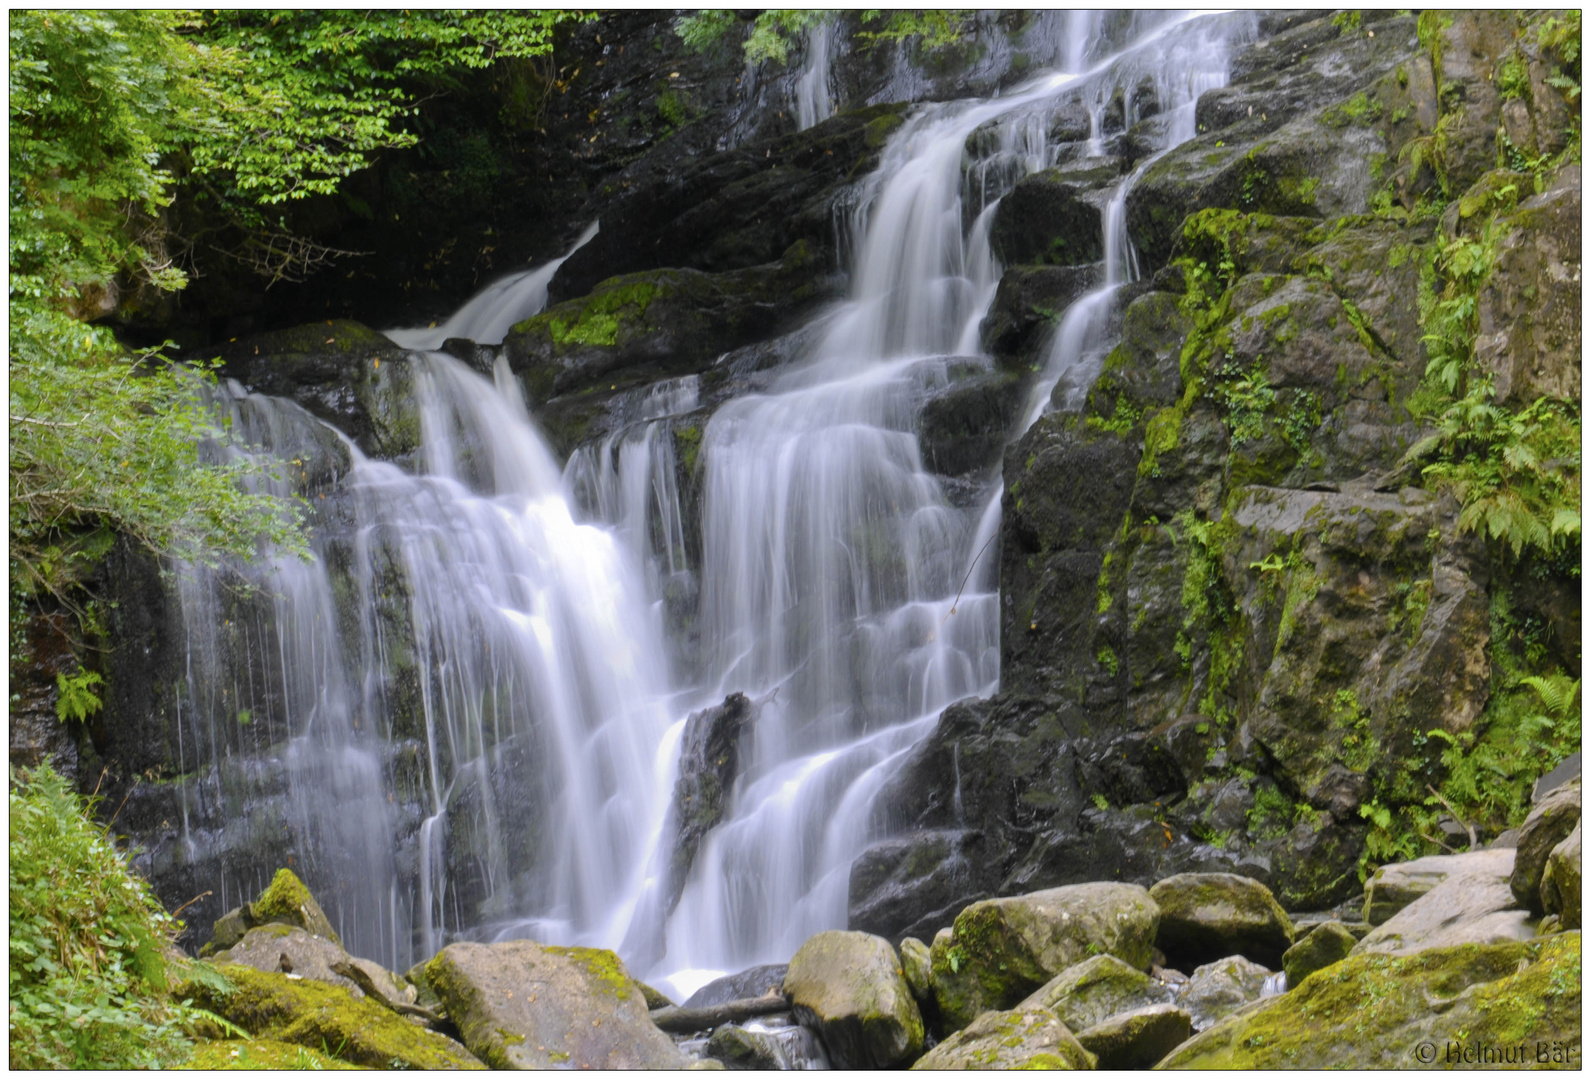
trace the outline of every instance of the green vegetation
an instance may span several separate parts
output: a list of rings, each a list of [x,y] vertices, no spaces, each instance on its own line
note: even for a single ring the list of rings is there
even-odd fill
[[[868,46],[890,41],[916,40],[924,50],[936,51],[961,42],[970,29],[971,11],[944,9],[923,9],[919,10],[865,11],[859,16],[863,25],[878,28],[861,30],[856,37]],[[769,9],[756,14],[741,48],[749,63],[788,63],[792,39],[837,16],[837,12],[820,9]],[[688,47],[702,53],[716,48],[738,27],[743,19],[734,10],[708,9],[675,20],[676,31]]]
[[[46,765],[31,772],[14,771],[9,801],[10,961],[10,1066],[14,1069],[168,1067],[181,1063],[189,1053],[188,1031],[195,1021],[216,1019],[172,997],[168,984],[176,978],[223,988],[227,983],[201,962],[178,963],[167,953],[177,922],[163,910],[145,882],[129,872],[103,828],[93,824],[68,782]]]

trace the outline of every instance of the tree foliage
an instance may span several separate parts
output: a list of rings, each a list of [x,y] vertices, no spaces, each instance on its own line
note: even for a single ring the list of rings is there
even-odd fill
[[[859,19],[866,28],[858,33],[857,38],[868,45],[889,41],[918,40],[924,49],[937,50],[959,42],[968,32],[971,12],[945,9],[902,10],[887,11],[871,10],[862,12]],[[793,38],[838,15],[837,11],[817,9],[768,9],[755,15],[742,46],[745,59],[752,64],[768,61],[786,65]],[[740,16],[732,10],[706,9],[676,20],[676,31],[688,47],[701,52],[718,46],[741,22]]]

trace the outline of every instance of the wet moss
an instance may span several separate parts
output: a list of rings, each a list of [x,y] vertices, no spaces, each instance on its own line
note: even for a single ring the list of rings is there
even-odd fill
[[[195,1042],[191,1058],[176,1068],[188,1070],[224,1071],[239,1070],[352,1070],[364,1068],[324,1053],[319,1053],[304,1046],[268,1038],[223,1040],[202,1039]]]
[[[337,944],[341,943],[310,891],[290,869],[284,868],[278,870],[269,886],[252,905],[252,914],[259,923],[282,922],[301,927],[312,933],[325,937]]]

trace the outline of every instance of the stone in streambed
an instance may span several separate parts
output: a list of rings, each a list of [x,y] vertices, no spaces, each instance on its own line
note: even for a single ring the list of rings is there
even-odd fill
[[[1434,888],[1367,935],[1354,949],[1354,954],[1377,953],[1409,954],[1429,949],[1462,944],[1486,944],[1514,940],[1527,940],[1535,935],[1535,921],[1525,910],[1519,909],[1509,887],[1508,868],[1511,851],[1505,850],[1478,853],[1462,872],[1452,874]],[[1479,856],[1502,856],[1485,862]]]
[[[903,973],[913,997],[920,1002],[932,1000],[932,959],[929,947],[919,939],[908,937],[901,941],[899,948]]]
[[[1580,1067],[1580,938],[1573,932],[1542,941],[1443,947],[1403,956],[1359,954],[1309,978],[1288,993],[1260,1001],[1194,1037],[1160,1063],[1160,1069],[1404,1069],[1418,1066],[1415,1054],[1428,1044],[1433,1055],[1443,1055],[1451,1042],[1470,1052],[1484,1047],[1498,1053],[1497,1065]],[[1545,1046],[1549,1060],[1537,1062],[1537,1046]]]
[[[1111,954],[1137,969],[1149,967],[1160,911],[1146,889],[1139,886],[1115,883],[1091,883],[1051,889],[1022,896],[982,900],[959,913],[949,934],[936,936],[932,952],[935,998],[947,1028],[953,1030],[967,1025],[981,1012],[1012,1007],[1064,970],[1094,955]]]
[[[1289,987],[1295,987],[1310,975],[1347,957],[1359,941],[1351,931],[1340,922],[1330,921],[1314,927],[1284,954],[1282,962]]]
[[[1499,848],[1453,855],[1428,856],[1401,863],[1388,864],[1378,868],[1365,885],[1364,921],[1373,927],[1381,925],[1452,876],[1476,873],[1508,875],[1516,856],[1513,848]]]
[[[1538,913],[1543,912],[1541,893],[1542,876],[1551,851],[1578,826],[1581,814],[1581,780],[1576,777],[1538,800],[1520,829],[1509,885],[1513,896],[1520,906]]]
[[[1546,911],[1558,917],[1560,927],[1564,930],[1580,929],[1582,914],[1581,828],[1578,822],[1573,831],[1552,850],[1547,861],[1541,884],[1541,902]]]
[[[789,964],[771,964],[757,966],[713,980],[700,988],[684,1002],[684,1008],[703,1008],[739,1000],[757,998],[780,993]]]
[[[782,987],[802,1025],[818,1030],[836,1068],[887,1068],[912,1060],[922,1048],[924,1025],[894,949],[885,939],[860,932],[826,931],[809,938],[792,958]]]
[[[1081,1045],[1066,1025],[1050,1010],[1041,1006],[1024,1006],[1008,1011],[991,1011],[983,1013],[964,1029],[953,1034],[913,1064],[913,1070],[967,1069],[999,1070],[1012,1069],[1085,1070],[1095,1068],[1096,1058]]]
[[[604,1069],[683,1068],[689,1063],[671,1039],[651,1022],[644,997],[617,956],[609,950],[545,946],[530,940],[489,944],[461,942],[449,945],[427,963],[424,974],[473,1053],[494,1068],[589,1068]]]
[[[1228,1015],[1260,999],[1266,979],[1273,973],[1241,956],[1233,956],[1199,967],[1194,971],[1178,996],[1176,1003],[1190,1014],[1194,1031],[1202,1031]]]
[[[1049,1007],[1072,1030],[1079,1031],[1099,1025],[1113,1016],[1155,1005],[1171,1003],[1175,995],[1173,989],[1161,980],[1138,970],[1113,956],[1098,956],[1068,968],[1027,998],[1021,1005]]]
[[[1139,1069],[1151,1067],[1192,1035],[1191,1016],[1187,1011],[1170,1004],[1158,1004],[1116,1015],[1077,1034],[1078,1042],[1098,1059],[1100,1069]]]
[[[1288,916],[1266,887],[1250,878],[1227,873],[1192,873],[1175,875],[1158,883],[1149,891],[1161,911],[1157,945],[1178,966],[1193,966],[1237,953],[1271,967],[1279,966],[1283,954],[1293,944],[1294,932]]]

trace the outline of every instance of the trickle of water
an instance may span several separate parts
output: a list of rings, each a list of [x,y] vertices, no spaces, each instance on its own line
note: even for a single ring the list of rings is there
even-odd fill
[[[834,26],[833,19],[826,19],[807,30],[805,37],[805,57],[802,70],[794,88],[798,126],[798,130],[805,130],[833,115],[835,108],[830,82],[830,56]]]
[[[507,275],[486,286],[439,326],[385,330],[386,336],[404,348],[424,351],[438,348],[449,338],[461,338],[487,345],[500,344],[513,325],[539,312],[546,306],[549,283],[563,263],[599,233],[599,223],[593,222],[564,255],[539,267]]]

